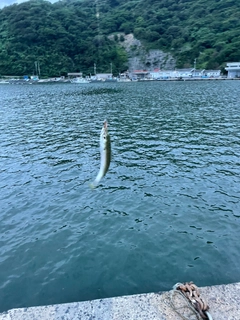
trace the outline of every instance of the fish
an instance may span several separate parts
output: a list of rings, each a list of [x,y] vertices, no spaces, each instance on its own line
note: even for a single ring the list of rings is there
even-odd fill
[[[108,132],[108,125],[107,120],[104,120],[100,135],[100,159],[101,157],[100,164],[100,168],[98,173],[95,179],[90,185],[93,189],[94,188],[98,185],[100,181],[106,174],[109,168],[111,160],[111,147],[110,136]]]

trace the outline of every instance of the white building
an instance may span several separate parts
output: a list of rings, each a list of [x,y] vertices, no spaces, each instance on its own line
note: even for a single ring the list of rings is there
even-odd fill
[[[149,72],[149,74],[150,78],[156,80],[165,79],[176,78],[177,76],[177,75],[176,71],[172,70],[162,70],[156,69],[153,71]]]
[[[135,78],[139,80],[140,79],[144,79],[149,78],[150,72],[146,70],[134,70],[132,73],[132,78]]]
[[[230,62],[232,63],[227,63],[227,65],[224,69],[228,71],[228,78],[233,78],[240,77],[240,62]]]
[[[220,77],[221,71],[222,70],[203,70],[203,75],[209,77],[213,77],[215,78]]]
[[[71,73],[66,74],[69,75],[67,76],[71,78],[72,77],[82,77],[82,72],[73,72]]]
[[[148,76],[152,79],[156,80],[165,79],[174,79],[201,78],[216,78],[220,77],[221,70],[200,70],[193,68],[189,68],[185,69],[165,70],[154,69],[156,70],[149,72]]]
[[[185,68],[187,69],[176,69],[176,71],[177,77],[182,78],[188,78],[193,76],[193,73],[195,69],[189,68]]]
[[[104,81],[112,79],[113,77],[112,73],[97,73],[96,75],[92,76],[91,75],[91,80],[95,80]]]
[[[201,70],[197,70],[190,68],[186,68],[188,69],[184,69],[166,70],[155,70],[152,72],[150,72],[152,79],[169,79],[184,78],[197,77],[202,76],[202,72]]]

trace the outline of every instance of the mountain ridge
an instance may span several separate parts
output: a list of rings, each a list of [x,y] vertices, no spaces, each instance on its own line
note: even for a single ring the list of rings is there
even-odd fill
[[[72,71],[80,71],[86,74],[93,74],[95,64],[97,72],[109,72],[111,64],[114,75],[135,67],[150,69],[157,67],[163,68],[178,67],[193,67],[195,59],[197,68],[208,69],[224,69],[226,61],[240,61],[240,20],[238,16],[240,9],[240,1],[228,0],[106,0],[64,0],[54,3],[42,0],[30,0],[30,1],[5,7],[0,10],[0,75],[33,74],[35,61],[41,66],[41,77],[65,75]],[[134,36],[134,41],[140,45],[132,45],[130,49],[123,46],[129,36]]]

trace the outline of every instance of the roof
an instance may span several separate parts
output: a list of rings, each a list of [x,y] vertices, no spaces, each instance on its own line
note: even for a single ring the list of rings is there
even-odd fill
[[[138,74],[147,74],[150,72],[146,70],[134,70],[133,73]]]
[[[82,76],[82,72],[76,72],[74,73],[68,73],[68,76]]]
[[[184,69],[176,69],[175,71],[187,72],[191,72],[195,69],[191,68],[186,68]]]
[[[112,76],[112,73],[97,73],[96,75],[97,77],[101,77],[102,76],[103,77]]]

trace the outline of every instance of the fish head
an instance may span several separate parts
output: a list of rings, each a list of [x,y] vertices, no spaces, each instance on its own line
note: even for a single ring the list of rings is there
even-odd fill
[[[108,124],[106,118],[103,123],[103,126],[106,130],[108,126]]]
[[[108,125],[107,120],[104,120],[103,125],[100,136],[100,142],[102,146],[106,146],[106,145],[108,142],[109,138],[108,129]]]
[[[106,139],[106,138],[108,134],[108,125],[107,120],[104,120],[102,129],[101,134],[101,136],[104,138],[102,139]]]

